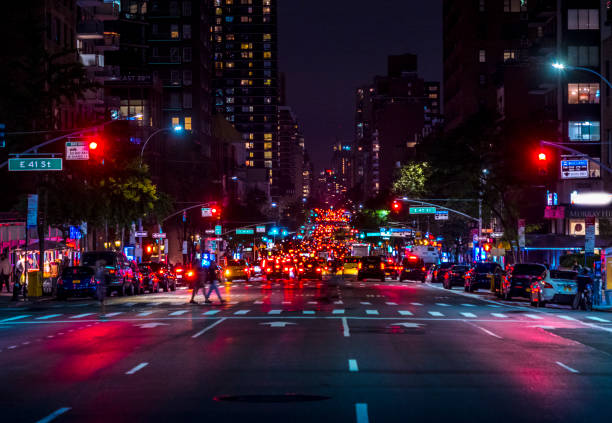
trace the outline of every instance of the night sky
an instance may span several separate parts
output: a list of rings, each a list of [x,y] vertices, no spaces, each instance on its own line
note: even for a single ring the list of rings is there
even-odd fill
[[[391,54],[416,53],[419,57],[419,74],[427,80],[442,80],[442,0],[420,1],[410,0],[332,0],[317,2],[299,0],[280,0],[278,8],[279,32],[279,70],[286,73],[287,101],[297,115],[303,130],[307,148],[317,170],[330,166],[331,146],[336,137],[346,140],[353,140],[355,88],[371,81],[374,76],[386,74],[387,56]]]

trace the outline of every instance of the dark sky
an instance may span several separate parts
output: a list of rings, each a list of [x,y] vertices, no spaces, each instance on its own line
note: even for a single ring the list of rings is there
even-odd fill
[[[295,112],[302,126],[308,151],[317,169],[329,166],[331,155],[331,144],[336,137],[347,140],[353,140],[355,88],[371,81],[374,76],[386,74],[387,56],[391,54],[416,53],[419,57],[419,74],[427,80],[440,80],[442,76],[442,0],[419,1],[415,0],[328,0],[316,2],[304,0],[279,0],[278,10],[279,30],[279,70],[286,73],[287,91],[287,103]]]

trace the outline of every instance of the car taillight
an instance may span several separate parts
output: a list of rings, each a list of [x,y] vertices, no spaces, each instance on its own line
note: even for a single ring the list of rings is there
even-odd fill
[[[189,271],[185,274],[187,275],[185,276],[192,277],[194,273],[192,272],[194,271]]]
[[[386,264],[382,263],[381,262],[380,267],[383,271],[385,269],[385,265]]]
[[[247,272],[249,272],[249,268],[245,268],[244,270],[245,274]]]
[[[115,269],[110,269],[109,272],[109,274],[115,274]]]
[[[545,282],[544,284],[544,288],[553,288],[553,285],[548,282]]]
[[[317,273],[318,272],[321,272],[321,268],[316,268]]]
[[[304,272],[304,269],[303,268],[299,268],[298,271],[300,272]]]
[[[163,270],[158,270],[160,271],[157,273],[162,274],[164,273]]]
[[[361,261],[358,265],[358,269],[362,269],[362,264]]]
[[[266,268],[266,272],[268,273],[271,272],[271,268]]]
[[[228,269],[225,270],[225,275],[228,276],[230,275],[230,270]]]
[[[426,268],[424,267],[422,267],[422,271],[426,271]]]
[[[183,269],[182,268],[178,268],[174,271],[177,273],[182,273],[183,271]]]

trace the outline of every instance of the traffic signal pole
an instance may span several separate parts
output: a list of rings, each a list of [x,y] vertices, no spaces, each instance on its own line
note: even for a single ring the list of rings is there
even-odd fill
[[[567,151],[576,155],[584,158],[596,164],[610,173],[612,173],[612,168],[605,165],[599,161],[591,157],[584,153],[561,144],[549,141],[541,140],[540,143],[542,145],[546,145],[554,147],[563,150]]]

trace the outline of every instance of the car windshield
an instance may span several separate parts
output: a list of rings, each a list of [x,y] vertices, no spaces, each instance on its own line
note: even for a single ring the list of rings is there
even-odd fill
[[[496,270],[497,266],[495,263],[478,263],[475,267],[475,271],[479,273],[492,273]]]
[[[468,270],[468,267],[466,266],[460,265],[456,265],[451,268],[452,271],[461,272],[463,272]]]
[[[74,278],[89,277],[94,274],[94,270],[91,267],[80,266],[76,267],[69,267],[64,269],[62,273],[62,278]]]
[[[443,263],[439,265],[439,269],[449,269],[455,264],[451,263]]]
[[[116,253],[110,252],[102,251],[104,252],[87,252],[83,254],[82,259],[82,264],[85,266],[95,266],[97,261],[100,260],[104,261],[103,265],[115,265]]]
[[[227,264],[229,266],[246,266],[246,262],[243,260],[229,260]]]
[[[518,275],[537,276],[541,275],[546,269],[543,265],[533,264],[518,264],[514,266],[513,275]]]
[[[367,264],[376,264],[381,262],[381,258],[376,256],[369,256],[363,258],[362,261]]]
[[[551,270],[550,272],[550,276],[553,280],[554,279],[575,280],[577,276],[577,272],[571,271],[567,271]]]

